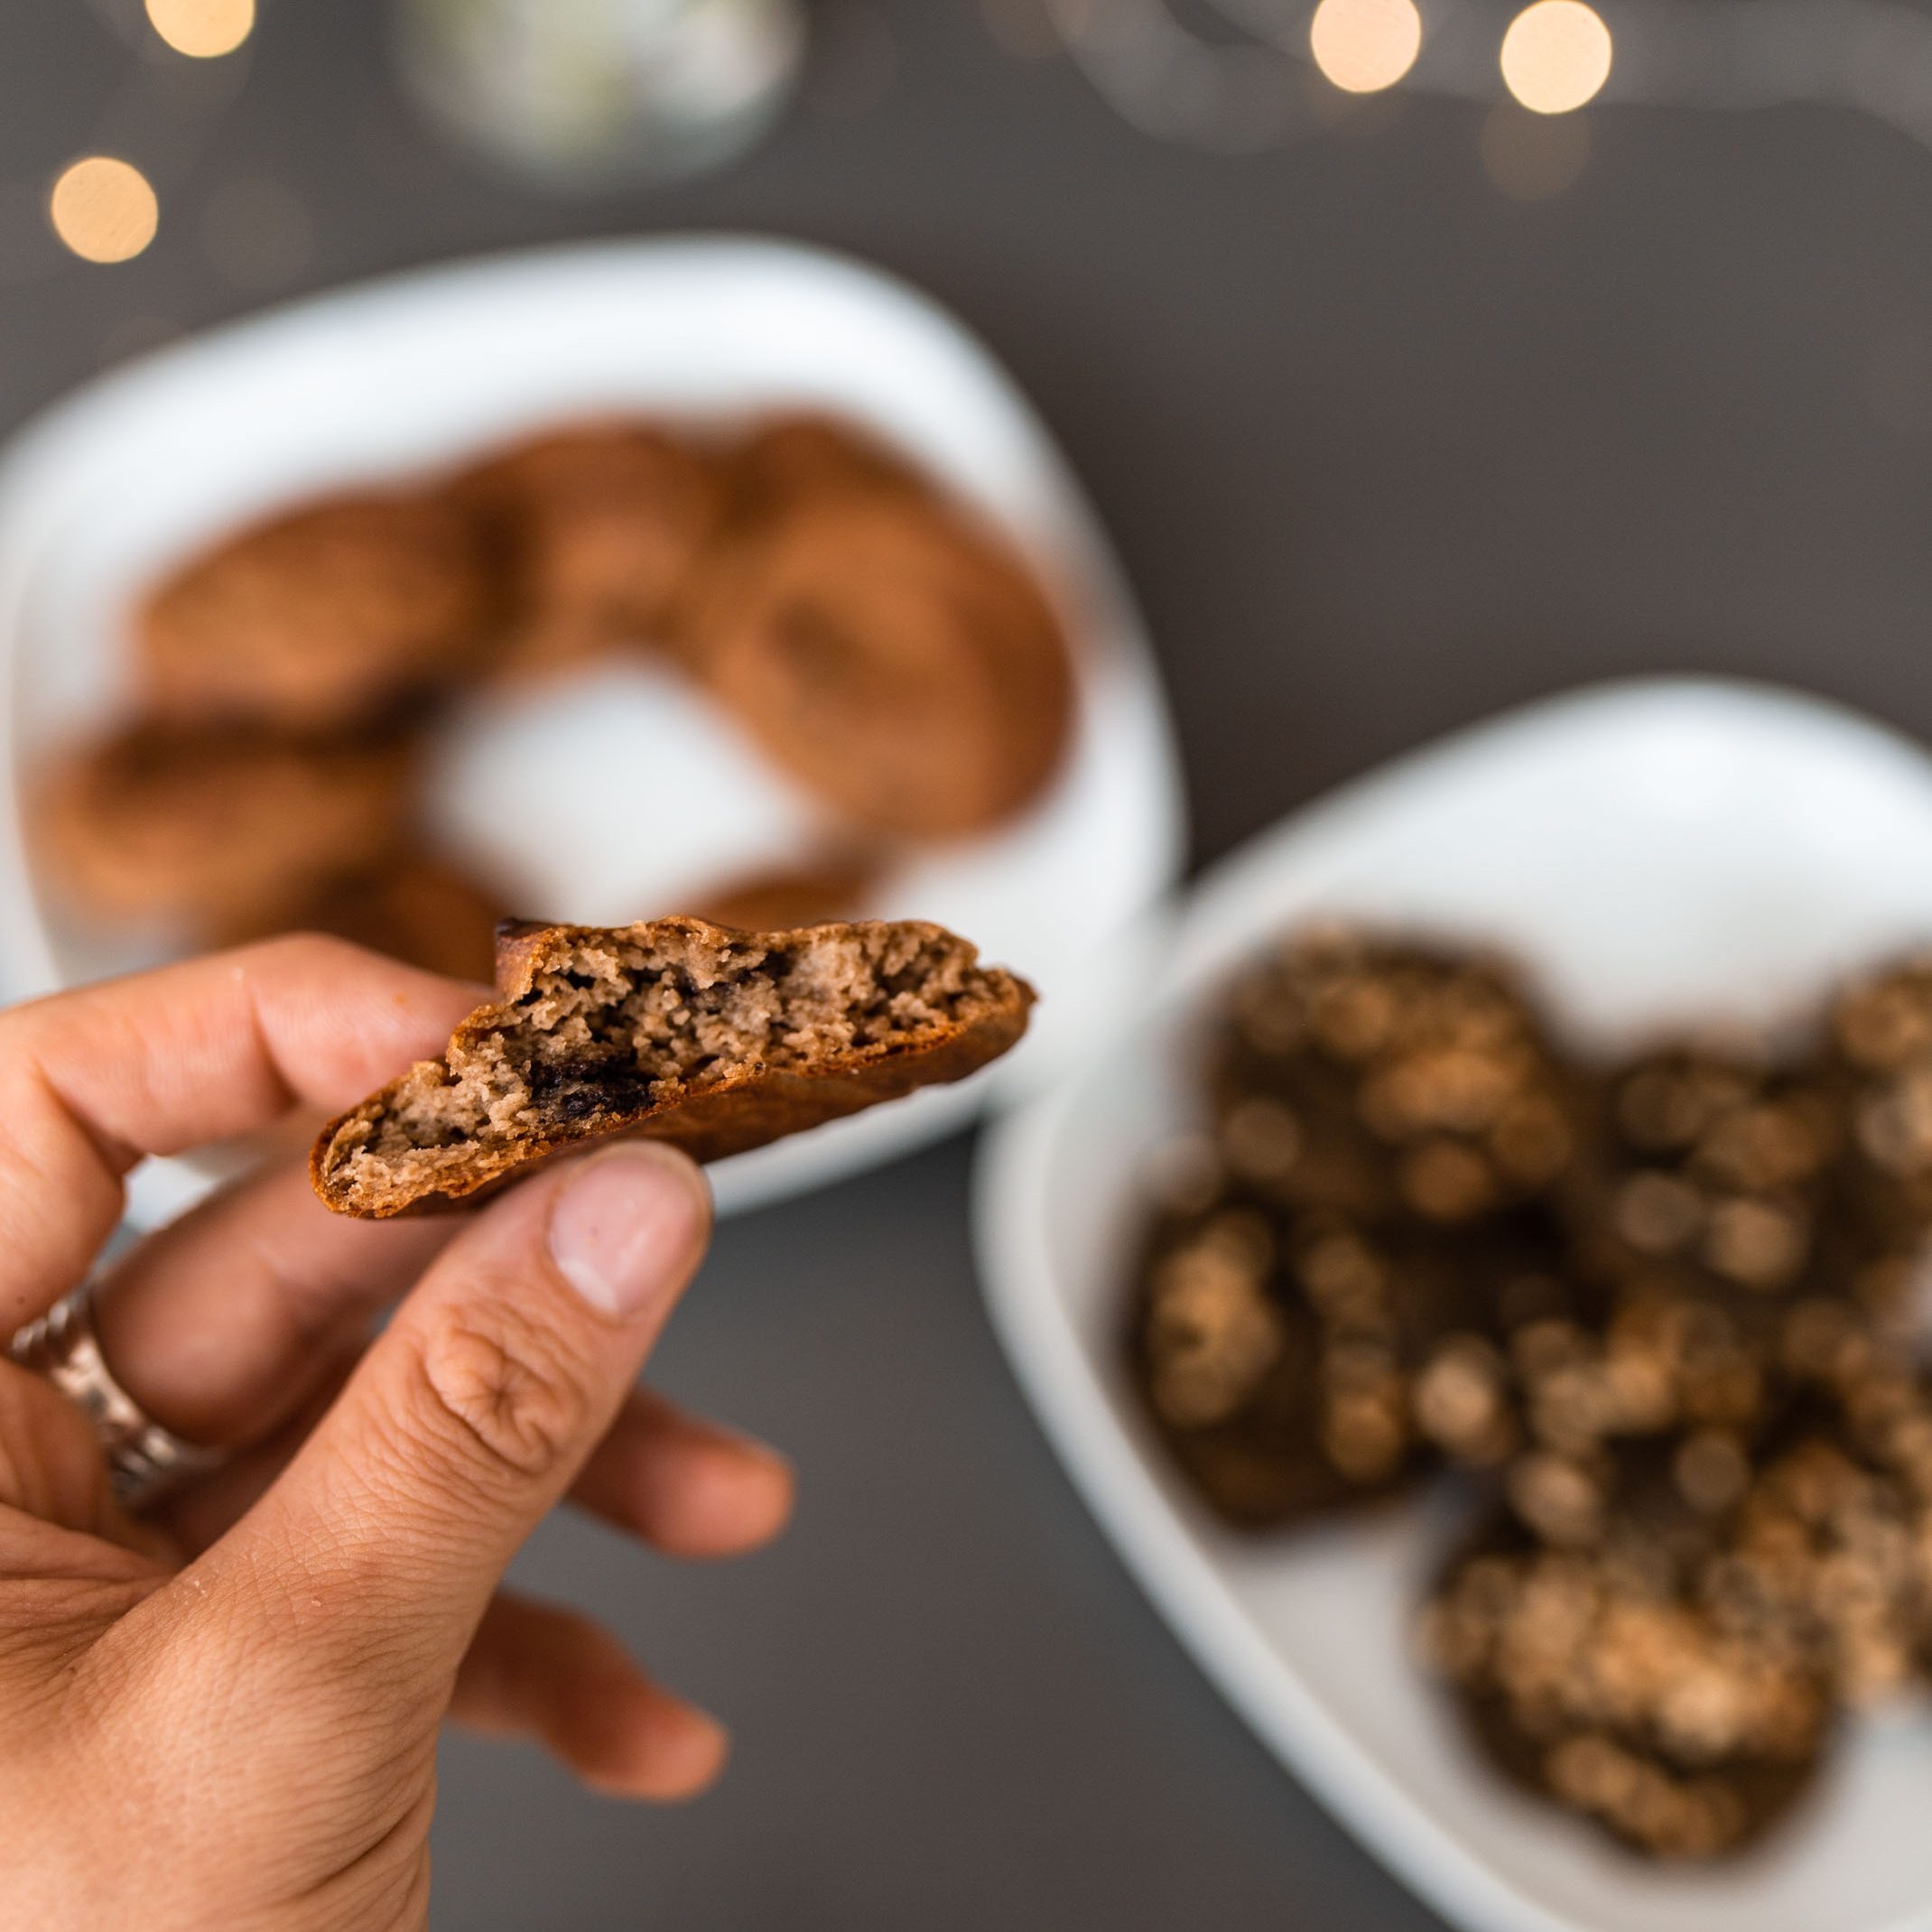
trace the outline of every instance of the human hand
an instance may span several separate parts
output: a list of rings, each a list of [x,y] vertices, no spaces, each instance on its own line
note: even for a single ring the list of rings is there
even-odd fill
[[[436,1736],[444,1715],[539,1740],[595,1789],[632,1797],[680,1797],[705,1786],[722,1766],[724,1735],[711,1720],[654,1686],[598,1625],[497,1589],[515,1549],[564,1496],[669,1554],[719,1556],[755,1547],[778,1530],[790,1509],[790,1472],[772,1452],[679,1412],[633,1383],[708,1241],[710,1197],[699,1170],[673,1151],[636,1142],[542,1175],[470,1218],[369,1223],[329,1216],[293,1165],[244,1178],[127,1254],[98,1284],[95,1328],[113,1376],[158,1424],[229,1453],[226,1464],[136,1519],[116,1506],[92,1426],[50,1382],[0,1360],[0,1918],[37,1930],[414,1927],[426,1918]],[[255,1130],[300,1105],[334,1112],[412,1060],[435,1054],[475,994],[332,941],[299,937],[198,961],[0,1014],[0,1340],[46,1310],[86,1277],[122,1212],[124,1175],[138,1160]],[[373,1314],[401,1297],[388,1327],[365,1348]]]

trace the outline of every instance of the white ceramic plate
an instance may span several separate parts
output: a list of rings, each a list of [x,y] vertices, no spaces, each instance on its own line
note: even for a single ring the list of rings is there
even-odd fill
[[[1655,1870],[1612,1848],[1580,1824],[1507,1789],[1471,1755],[1440,1695],[1407,1661],[1407,1621],[1448,1530],[1426,1507],[1279,1542],[1246,1541],[1216,1528],[1175,1480],[1138,1416],[1120,1369],[1122,1310],[1149,1156],[1195,1118],[1184,1042],[1216,984],[1265,937],[1321,912],[1498,941],[1524,957],[1581,1026],[1606,1042],[1704,1014],[1776,1015],[1818,995],[1840,971],[1932,935],[1932,763],[1915,747],[1838,709],[1751,686],[1670,682],[1607,688],[1534,708],[1399,763],[1296,816],[1220,867],[1196,892],[1145,1006],[1054,1091],[1002,1124],[984,1150],[977,1217],[983,1276],[999,1331],[1051,1439],[1131,1569],[1211,1677],[1259,1734],[1392,1867],[1450,1918],[1498,1932],[1887,1932],[1932,1927],[1932,1716],[1918,1709],[1855,1726],[1816,1797],[1765,1849],[1703,1874]]]
[[[32,750],[115,709],[125,688],[126,609],[153,573],[190,545],[274,504],[345,482],[432,468],[529,425],[617,406],[723,415],[816,402],[877,427],[1008,528],[1062,601],[1079,646],[1083,696],[1076,744],[1055,788],[1018,823],[907,869],[872,911],[942,919],[1034,980],[1044,996],[1032,1036],[1010,1058],[963,1087],[933,1091],[720,1165],[713,1177],[726,1210],[814,1185],[918,1146],[962,1122],[980,1102],[1035,1082],[1098,1010],[1119,934],[1174,881],[1184,833],[1176,765],[1152,660],[1117,568],[1077,488],[1023,398],[963,329],[922,296],[868,268],[789,244],[682,239],[571,248],[423,271],[293,306],[155,355],[68,400],[19,437],[0,469],[0,648],[6,653],[9,707],[0,743],[0,966],[14,998],[142,961],[90,947],[51,920],[33,888],[13,801]],[[445,747],[432,809],[548,912],[594,922],[672,908],[684,887],[807,846],[817,824],[811,808],[686,692],[642,671],[611,673],[518,711],[479,705]],[[194,1162],[155,1162],[136,1175],[135,1218],[172,1212],[209,1183]]]

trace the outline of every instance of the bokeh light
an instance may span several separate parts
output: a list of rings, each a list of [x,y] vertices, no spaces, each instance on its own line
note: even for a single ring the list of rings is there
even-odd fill
[[[153,240],[158,226],[158,201],[152,186],[137,168],[115,157],[93,155],[74,162],[56,180],[49,201],[49,217],[60,241],[76,255],[92,263],[121,263],[140,255]]]
[[[1568,113],[1584,105],[1601,90],[1608,78],[1612,61],[1612,36],[1602,18],[1581,0],[1538,0],[1513,21],[1502,43],[1500,60],[1504,80],[1518,101],[1534,112],[1548,115]]]
[[[175,51],[195,58],[216,58],[231,52],[242,45],[253,30],[255,15],[255,0],[145,0],[147,15],[157,34]]]
[[[1323,74],[1333,85],[1350,93],[1370,93],[1391,88],[1407,74],[1417,57],[1422,39],[1422,20],[1414,0],[1323,0],[1310,24],[1311,53]]]

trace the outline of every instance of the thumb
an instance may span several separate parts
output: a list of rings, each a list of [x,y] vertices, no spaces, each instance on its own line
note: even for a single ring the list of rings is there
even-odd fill
[[[617,1147],[526,1184],[488,1211],[441,1255],[367,1355],[334,1407],[262,1501],[212,1553],[285,1582],[274,1594],[300,1624],[299,1641],[367,1658],[373,1649],[453,1671],[510,1557],[565,1491],[610,1425],[703,1251],[711,1217],[707,1183],[686,1156],[642,1141]]]

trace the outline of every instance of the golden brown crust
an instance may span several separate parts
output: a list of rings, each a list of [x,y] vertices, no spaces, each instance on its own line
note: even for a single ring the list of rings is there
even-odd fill
[[[773,951],[814,938],[841,938],[885,929],[839,924],[750,935],[682,916],[614,929],[506,922],[498,930],[497,999],[475,1010],[453,1032],[447,1058],[413,1069],[323,1129],[311,1153],[311,1178],[315,1193],[332,1211],[374,1219],[441,1212],[490,1192],[594,1140],[647,1137],[679,1147],[701,1162],[726,1157],[927,1086],[962,1079],[1006,1052],[1024,1035],[1035,995],[1026,982],[998,970],[982,970],[984,988],[952,1021],[927,1026],[905,1038],[853,1045],[789,1068],[751,1064],[693,1087],[668,1080],[665,1098],[469,1147],[460,1171],[441,1173],[423,1187],[397,1186],[377,1200],[354,1195],[346,1177],[348,1165],[374,1139],[378,1124],[412,1082],[425,1073],[448,1075],[450,1064],[516,1029],[522,1018],[518,1002],[532,992],[538,977],[584,949],[674,939],[721,949],[751,945]],[[891,931],[961,944],[939,927],[901,921]]]

